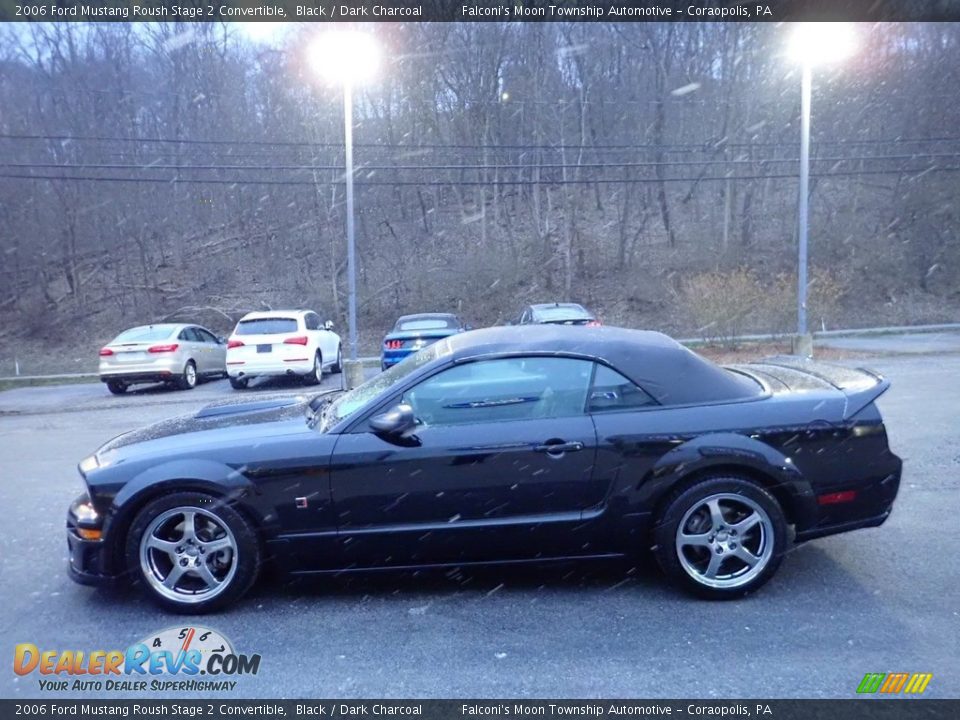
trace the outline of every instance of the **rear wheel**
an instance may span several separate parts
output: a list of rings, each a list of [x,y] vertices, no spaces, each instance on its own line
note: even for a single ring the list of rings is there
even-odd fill
[[[314,358],[314,363],[311,372],[303,376],[303,381],[305,385],[316,385],[322,383],[322,358],[321,354],[318,350]]]
[[[248,388],[249,379],[245,377],[242,378],[238,377],[230,377],[229,380],[231,387],[236,390],[240,390]]]
[[[762,487],[745,479],[734,477],[712,477],[680,491],[672,497],[660,518],[655,531],[655,555],[661,567],[674,582],[689,591],[709,599],[727,599],[740,597],[756,590],[771,578],[782,560],[787,538],[786,519],[776,499]]]
[[[111,393],[115,395],[119,395],[124,394],[127,390],[129,386],[125,382],[118,380],[111,380],[106,383],[108,389]]]
[[[181,375],[177,381],[177,386],[183,390],[189,390],[194,388],[197,384],[197,374],[195,362],[190,359],[186,364]]]
[[[187,613],[202,613],[225,605],[238,599],[250,588],[259,573],[261,562],[261,552],[255,529],[244,516],[224,500],[203,493],[177,492],[151,501],[136,516],[128,533],[126,552],[128,567],[143,585],[151,599],[168,610]]]
[[[338,345],[336,362],[331,368],[331,373],[338,374],[342,372],[342,347]]]

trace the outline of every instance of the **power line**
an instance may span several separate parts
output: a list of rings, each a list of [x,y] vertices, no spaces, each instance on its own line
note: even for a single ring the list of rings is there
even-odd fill
[[[354,183],[359,187],[434,186],[514,186],[547,185],[638,184],[685,182],[695,183],[717,181],[767,180],[774,179],[797,179],[796,173],[777,174],[701,176],[696,177],[638,178],[598,178],[578,180],[547,179],[541,180],[499,180],[493,181],[475,180],[441,181],[370,181],[358,180]],[[71,181],[166,184],[171,185],[184,184],[290,186],[303,186],[310,187],[339,185],[342,181],[326,180],[311,181],[305,180],[217,179],[151,178],[137,178],[53,175],[33,175],[9,173],[0,173],[0,179],[43,181]],[[851,177],[877,175],[912,175],[916,177],[931,173],[960,172],[960,166],[931,166],[925,168],[885,170],[869,170],[811,173],[811,178]]]
[[[502,144],[492,145],[448,143],[444,144],[434,143],[403,144],[395,143],[354,143],[355,147],[376,148],[399,150],[441,149],[527,149],[552,151],[586,149],[603,149],[622,150],[641,149],[696,148],[713,151],[727,147],[782,147],[784,142],[728,142],[721,138],[697,143],[667,143],[661,144],[639,143],[607,144]],[[15,140],[36,140],[69,142],[128,142],[146,144],[281,147],[298,147],[311,148],[324,147],[341,148],[343,143],[325,142],[294,141],[216,140],[107,136],[16,134],[0,134],[0,139]],[[956,136],[921,138],[875,138],[865,139],[817,140],[817,145],[911,144],[960,142],[960,137]]]
[[[606,163],[549,163],[456,165],[385,165],[363,164],[358,169],[368,171],[470,171],[493,170],[572,169],[624,169],[641,167],[731,165],[797,164],[800,158],[759,158],[747,159]],[[233,171],[344,171],[343,165],[281,165],[273,164],[251,165],[196,165],[148,163],[144,164],[94,163],[25,163],[0,161],[0,167],[56,169],[70,170],[77,169],[96,169],[149,171],[160,170],[192,171],[196,170]],[[960,157],[960,152],[944,153],[917,153],[897,155],[872,155],[812,157],[811,162],[825,162],[896,161]]]

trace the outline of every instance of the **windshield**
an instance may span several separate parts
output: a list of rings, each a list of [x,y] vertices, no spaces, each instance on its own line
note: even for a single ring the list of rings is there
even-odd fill
[[[296,332],[298,329],[297,319],[293,318],[260,318],[242,321],[238,325],[235,334],[240,335],[281,334]]]
[[[398,320],[394,330],[399,331],[428,330],[441,329],[456,329],[458,326],[457,321],[451,317],[424,317]]]
[[[415,371],[436,359],[450,354],[452,350],[448,340],[441,340],[411,355],[401,362],[378,374],[352,390],[342,395],[326,409],[321,424],[321,430],[324,431],[364,406],[376,397],[385,392]]]
[[[174,328],[170,326],[147,326],[141,327],[133,328],[122,333],[115,338],[113,343],[125,343],[148,342],[162,340],[168,338],[173,333]]]

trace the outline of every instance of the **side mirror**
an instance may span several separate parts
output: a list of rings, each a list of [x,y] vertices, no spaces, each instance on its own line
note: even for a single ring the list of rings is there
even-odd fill
[[[217,336],[217,340],[218,344],[223,345],[227,343],[227,338],[222,336]]]
[[[333,322],[330,320],[328,320],[324,322],[324,329],[328,331],[332,330],[334,326]]]
[[[377,435],[400,436],[414,428],[416,424],[413,408],[407,404],[398,404],[386,412],[375,416],[369,420],[369,425]]]
[[[472,325],[468,324],[463,327],[464,331],[470,331],[474,329]]]

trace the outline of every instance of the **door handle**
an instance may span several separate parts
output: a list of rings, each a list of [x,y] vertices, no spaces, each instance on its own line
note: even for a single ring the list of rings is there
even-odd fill
[[[578,441],[572,442],[566,442],[560,441],[558,442],[548,442],[541,445],[535,446],[534,451],[545,453],[552,455],[561,455],[567,452],[575,452],[584,449],[584,444]]]

